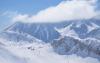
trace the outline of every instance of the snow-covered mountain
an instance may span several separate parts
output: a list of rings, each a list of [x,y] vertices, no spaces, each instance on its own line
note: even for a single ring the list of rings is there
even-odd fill
[[[64,63],[64,61],[67,62],[64,59],[66,58],[61,56],[64,55],[72,55],[74,54],[80,57],[86,57],[96,58],[100,60],[100,21],[92,19],[89,20],[79,20],[65,21],[57,23],[29,23],[17,22],[3,30],[0,34],[0,37],[1,43],[3,39],[4,44],[12,44],[12,42],[14,42],[13,47],[14,47],[15,49],[11,48],[9,50],[9,47],[12,47],[11,45],[8,45],[7,49],[14,54],[14,51],[16,50],[16,46],[17,42],[18,43],[22,45],[18,46],[18,47],[17,51],[21,51],[20,52],[20,53],[27,52],[22,56],[17,52],[16,52],[15,57],[17,54],[18,58],[19,58],[24,56],[26,59],[25,55],[31,54],[33,54],[26,57],[30,58],[30,61],[26,63],[30,63],[36,60],[36,63],[40,63],[43,62],[43,63],[48,63],[48,62],[47,61],[49,61],[53,60],[50,63],[55,63],[56,61],[54,60],[62,59],[62,61],[56,63]],[[46,46],[45,47],[45,42],[51,44],[51,46]],[[48,50],[44,48],[49,48],[50,50],[49,51],[45,51]],[[55,57],[51,59],[46,56],[53,57]],[[40,61],[40,62],[39,62],[35,59],[39,59]],[[35,48],[37,49],[35,50],[37,51],[33,52]],[[57,53],[60,55],[56,56],[56,54]],[[41,58],[40,57],[45,57],[41,60]],[[53,48],[52,52],[51,52],[51,48],[52,48]],[[41,42],[42,46],[39,45]],[[48,60],[46,61],[46,62],[43,61],[45,61],[44,59]],[[34,56],[34,54],[36,55],[38,56]],[[53,52],[54,50],[56,53]],[[19,48],[22,47],[22,49]],[[32,44],[35,43],[37,44]],[[33,51],[28,51],[31,50]],[[50,49],[49,47],[51,47]],[[28,45],[29,44],[31,45]],[[26,49],[23,49],[24,48]],[[40,53],[41,52],[43,53]],[[43,55],[40,55],[41,54]],[[46,54],[48,55],[45,55]],[[57,57],[59,58],[56,58]]]
[[[98,24],[100,21],[99,22],[93,21],[89,21],[85,20],[87,21],[79,21],[70,23],[69,25],[64,28],[58,29],[56,27],[56,29],[60,34],[61,36],[57,39],[53,40],[51,44],[53,47],[55,52],[56,52],[62,55],[75,54],[76,54],[83,57],[94,57],[99,59],[100,61],[100,25]]]
[[[62,55],[67,55],[76,54],[83,57],[91,57],[98,58],[100,61],[100,40],[95,39],[91,38],[90,38],[83,40],[79,40],[72,37],[71,37],[65,36],[67,37],[63,37],[55,40],[50,44],[53,46],[55,52],[56,52]]]
[[[16,32],[20,34],[26,33],[25,34],[27,34],[32,36],[36,38],[44,41],[44,42],[48,42],[54,39],[57,39],[61,35],[55,29],[56,26],[58,28],[64,27],[65,25],[68,25],[64,23],[22,23],[22,22],[16,22],[16,23],[6,28],[3,32],[1,33],[2,35],[5,36],[5,33],[7,35],[7,33],[9,33],[9,35],[8,36],[12,34],[15,34],[16,37],[16,34],[15,34]],[[10,32],[10,33],[8,31],[12,31],[12,32],[15,32],[15,33],[12,33]],[[17,34],[17,35],[19,35]],[[20,37],[19,38],[20,38]],[[20,40],[20,39],[19,40]]]
[[[98,23],[100,24],[100,21],[98,22],[97,23],[95,19],[94,21],[92,20],[93,21],[89,20],[91,21],[84,20],[82,21],[74,21],[69,24],[69,25],[64,28],[58,29],[56,27],[56,29],[60,34],[62,36],[71,36],[72,37],[73,36],[75,38],[84,39],[90,37],[100,38],[99,35],[100,37],[99,33],[100,35],[100,30],[99,32],[100,28],[100,25],[99,26]]]
[[[49,45],[51,44],[44,44],[36,42],[30,43],[32,44],[28,44],[20,45],[20,47],[17,43],[16,45],[10,44],[10,46],[8,42],[8,44],[4,44],[6,43],[2,41],[4,40],[1,41],[0,39],[0,63],[99,63],[99,60],[98,60],[94,58],[89,57],[85,58],[83,58],[74,54],[72,55],[67,55],[65,56],[59,55],[54,52],[53,51],[51,46]],[[2,45],[3,44],[5,45]]]
[[[12,41],[13,39],[16,40],[17,39],[18,41],[25,38],[27,34],[28,35],[31,35],[29,36],[34,37],[45,42],[50,42],[55,39],[59,38],[60,34],[61,35],[65,36],[63,35],[73,36],[75,38],[86,39],[84,38],[91,37],[98,38],[99,40],[100,36],[99,38],[100,35],[99,34],[100,30],[99,32],[100,28],[100,21],[92,19],[88,20],[78,20],[66,21],[55,23],[29,23],[17,22],[12,25],[8,27],[4,30],[2,31],[0,35],[4,37],[8,37],[7,38],[10,36],[11,36],[14,38],[12,39],[10,38]],[[31,41],[31,40],[29,37],[28,39],[24,39],[27,40]],[[23,38],[21,37],[22,35],[23,37]]]

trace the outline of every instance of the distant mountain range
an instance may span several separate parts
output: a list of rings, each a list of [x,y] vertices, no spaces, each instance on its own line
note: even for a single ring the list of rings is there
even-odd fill
[[[99,20],[91,19],[89,20],[78,20],[66,21],[55,23],[29,23],[17,22],[12,25],[8,27],[4,30],[2,31],[0,35],[4,37],[5,37],[9,38],[10,36],[10,41],[11,40],[15,39],[19,41],[22,40],[30,40],[30,38],[26,39],[25,36],[26,38],[26,34],[32,36],[30,37],[34,37],[45,42],[50,42],[55,39],[59,38],[62,34],[67,35],[78,37],[78,38],[83,39],[89,37],[99,38],[98,39],[100,38],[99,35],[100,37],[100,22]],[[11,38],[12,35],[13,38]],[[23,39],[22,37],[23,35]]]
[[[64,21],[56,23],[29,23],[17,22],[3,30],[0,34],[0,38],[2,38],[10,41],[19,42],[30,42],[28,43],[34,42],[38,42],[51,43],[52,46],[55,52],[57,52],[57,53],[62,55],[75,54],[79,55],[83,57],[92,56],[90,57],[99,58],[100,60],[100,20],[92,19],[88,19],[90,20],[80,20]]]
[[[63,28],[69,24],[65,22],[59,23],[27,23],[17,22],[12,25],[8,27],[4,30],[1,32],[1,36],[5,37],[9,36],[8,37],[12,36],[12,33],[14,37],[13,38],[19,41],[21,39],[20,36],[21,35],[25,35],[27,35],[25,34],[30,35],[36,38],[45,42],[49,42],[53,40],[58,38],[60,35],[55,29],[56,27],[59,28]],[[14,38],[15,37],[18,37],[16,38],[18,39]],[[11,40],[13,40],[12,37]],[[23,37],[25,38],[26,36]]]

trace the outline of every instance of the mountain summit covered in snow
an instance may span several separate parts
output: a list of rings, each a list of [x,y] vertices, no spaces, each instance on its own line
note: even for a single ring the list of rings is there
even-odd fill
[[[92,57],[90,58],[95,58],[99,60],[100,60],[100,21],[95,19],[91,19],[87,20],[78,20],[66,21],[55,23],[31,23],[17,22],[10,26],[4,29],[0,34],[0,37],[1,43],[3,39],[4,40],[6,41],[3,41],[4,43],[9,44],[9,42],[11,42],[11,46],[13,41],[14,45],[19,44],[21,45],[17,47],[21,47],[27,49],[34,51],[34,50],[38,51],[39,56],[41,56],[41,54],[46,58],[48,57],[43,54],[46,53],[47,55],[47,53],[51,55],[52,54],[54,55],[53,57],[55,56],[51,51],[51,50],[48,52],[49,51],[45,51],[45,46],[40,46],[38,45],[40,44],[44,45],[46,44],[50,44],[49,46],[46,46],[48,48],[50,46],[51,48],[50,49],[52,48],[52,51],[53,51],[57,54],[62,55],[72,55],[74,54],[83,58]],[[38,46],[38,49],[36,49],[35,50],[35,45],[36,47],[37,48]],[[37,52],[34,52],[34,54],[37,54]],[[24,46],[26,45],[24,44],[30,44],[28,45]],[[60,59],[58,58],[53,58],[55,59]],[[44,52],[44,53],[40,53],[40,52]],[[35,58],[38,56],[34,56]],[[37,43],[34,45],[32,44]],[[27,51],[28,50],[24,51],[27,52]],[[16,50],[16,45],[15,48]],[[37,60],[36,62],[38,63]],[[50,52],[51,52],[51,53],[48,53]],[[44,51],[41,51],[42,50]],[[23,62],[23,59],[22,60]]]
[[[11,40],[15,39],[19,41],[21,40],[21,38],[25,40],[26,39],[24,39],[26,35],[28,35],[32,37],[34,37],[45,42],[51,42],[53,40],[59,38],[62,34],[64,37],[64,35],[76,37],[82,39],[88,38],[89,37],[99,39],[100,37],[99,38],[100,33],[99,35],[100,29],[100,21],[95,19],[92,19],[88,20],[78,20],[66,21],[55,23],[31,23],[17,22],[12,25],[8,27],[4,30],[1,32],[1,36],[5,37],[14,36]],[[27,40],[31,40],[31,38],[27,38]],[[22,36],[24,37],[21,37]]]

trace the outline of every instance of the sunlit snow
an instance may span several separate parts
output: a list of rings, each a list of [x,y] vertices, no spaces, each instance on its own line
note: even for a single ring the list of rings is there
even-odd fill
[[[72,55],[58,55],[57,53],[53,52],[52,48],[50,44],[41,43],[37,42],[35,42],[31,44],[28,43],[26,44],[21,45],[17,44],[16,45],[9,43],[11,44],[7,43],[9,44],[5,44],[3,40],[0,41],[1,42],[0,45],[0,63],[100,63],[99,60],[98,60],[94,58],[89,57],[85,58],[83,58],[74,54]]]

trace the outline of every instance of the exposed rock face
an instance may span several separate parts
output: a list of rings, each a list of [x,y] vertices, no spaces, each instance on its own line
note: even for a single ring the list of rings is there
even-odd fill
[[[83,57],[90,57],[88,56],[93,57],[100,59],[100,41],[99,40],[95,40],[94,38],[94,40],[90,39],[82,40],[75,39],[71,37],[62,37],[64,38],[60,38],[55,40],[50,44],[53,46],[55,52],[59,53],[57,54],[65,55],[72,54],[76,54]]]

